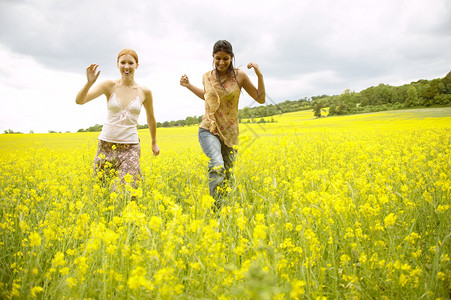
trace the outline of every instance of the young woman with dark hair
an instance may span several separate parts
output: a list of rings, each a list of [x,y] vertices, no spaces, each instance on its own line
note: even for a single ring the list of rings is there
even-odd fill
[[[181,77],[180,85],[187,88],[197,96],[205,101],[205,113],[199,126],[198,137],[203,151],[210,159],[208,164],[209,174],[209,193],[216,201],[215,205],[219,208],[224,188],[224,182],[230,179],[232,166],[235,159],[239,133],[238,112],[238,103],[242,87],[257,102],[263,104],[265,100],[265,87],[262,73],[258,65],[252,62],[247,65],[248,70],[253,68],[258,79],[257,89],[245,72],[233,66],[234,54],[232,46],[227,40],[218,40],[213,47],[213,57],[214,69],[205,73],[202,78],[203,89],[193,86],[190,82],[186,74]]]

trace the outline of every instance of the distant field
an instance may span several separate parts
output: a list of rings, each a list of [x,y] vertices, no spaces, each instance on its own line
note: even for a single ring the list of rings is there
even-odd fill
[[[326,129],[336,127],[349,128],[357,125],[359,126],[370,127],[376,125],[379,127],[385,125],[390,126],[390,122],[395,121],[412,121],[416,122],[420,121],[424,125],[424,119],[451,118],[451,107],[446,107],[442,108],[434,108],[416,109],[404,110],[388,111],[372,113],[351,115],[315,118],[311,110],[288,113],[264,118],[267,119],[273,119],[278,123],[263,123],[258,127],[265,126],[277,128],[280,127],[300,127],[304,128],[313,127]]]
[[[274,119],[277,123],[245,124],[241,124],[240,129],[243,136],[251,135],[254,131],[259,134],[270,135],[273,131],[277,134],[282,134],[278,129],[284,128],[284,131],[292,128],[318,130],[333,130],[337,127],[342,128],[383,128],[386,126],[390,127],[393,121],[398,121],[397,126],[411,126],[415,124],[422,127],[427,126],[434,126],[435,122],[444,123],[451,122],[451,107],[433,108],[390,111],[355,115],[315,118],[311,110],[295,112],[268,117],[265,119]],[[95,143],[99,134],[97,131],[92,133],[72,133],[36,134],[17,135],[13,134],[7,135],[4,134],[0,135],[0,148],[8,147],[12,150],[21,146],[28,146],[38,144],[42,147],[64,147],[75,143],[79,146],[86,146]],[[183,143],[192,144],[197,142],[197,135],[198,125],[193,126],[164,128],[158,128],[158,139],[161,145],[179,143]],[[148,129],[143,129],[138,132],[143,143],[150,143],[150,137]]]
[[[228,195],[224,200],[222,210],[217,213],[212,210],[213,199],[208,195],[207,160],[197,141],[197,126],[178,128],[159,128],[157,132],[161,155],[155,158],[151,155],[149,130],[139,130],[142,148],[141,164],[143,179],[138,189],[127,185],[116,187],[92,177],[92,165],[99,133],[79,133],[0,135],[0,299],[365,299],[449,299],[451,282],[451,107],[394,111],[315,119],[311,111],[295,112],[272,117],[277,123],[240,124],[240,145],[234,169],[234,182],[227,187]]]

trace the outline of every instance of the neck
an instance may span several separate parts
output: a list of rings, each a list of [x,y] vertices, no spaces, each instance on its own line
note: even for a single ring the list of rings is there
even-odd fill
[[[218,76],[227,76],[228,75],[227,71],[222,72],[217,69],[215,69],[215,75],[218,74],[220,75]]]
[[[135,84],[134,78],[126,78],[122,77],[120,80],[120,85],[130,86],[134,86]]]

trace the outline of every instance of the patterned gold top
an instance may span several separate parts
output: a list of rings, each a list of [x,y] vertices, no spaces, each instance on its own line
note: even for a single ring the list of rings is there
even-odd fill
[[[238,104],[241,90],[234,77],[229,77],[223,82],[223,86],[218,82],[217,78],[213,76],[211,70],[203,75],[203,83],[205,91],[205,113],[199,127],[209,130],[212,133],[219,136],[222,141],[228,146],[231,147],[238,144],[239,129],[238,114]]]

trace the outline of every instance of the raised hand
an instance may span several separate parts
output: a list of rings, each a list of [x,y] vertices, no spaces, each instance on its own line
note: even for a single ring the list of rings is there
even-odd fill
[[[96,64],[91,64],[87,69],[86,71],[88,83],[92,84],[96,81],[100,74],[100,70],[98,71],[97,72],[98,65]]]
[[[258,65],[259,64],[253,63],[255,62],[250,62],[247,66],[248,69],[254,68],[254,70],[257,76],[258,76],[262,75],[261,71]]]
[[[181,77],[180,81],[180,85],[186,87],[188,87],[190,83],[187,75],[185,74]]]

